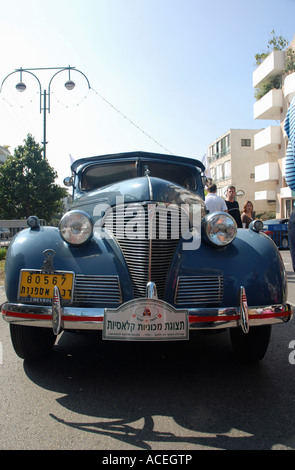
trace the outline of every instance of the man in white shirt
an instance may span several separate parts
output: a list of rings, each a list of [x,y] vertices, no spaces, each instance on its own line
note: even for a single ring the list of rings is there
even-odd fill
[[[205,202],[206,208],[210,213],[213,212],[219,211],[228,212],[227,206],[224,199],[216,194],[217,190],[217,188],[216,184],[211,184],[207,189],[208,193],[206,197],[205,198]]]

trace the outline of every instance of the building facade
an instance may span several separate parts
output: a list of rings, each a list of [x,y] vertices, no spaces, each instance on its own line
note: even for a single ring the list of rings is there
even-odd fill
[[[266,182],[255,182],[255,165],[263,165],[265,161],[265,150],[255,150],[254,145],[255,137],[261,130],[245,129],[231,129],[211,143],[207,150],[207,156],[211,177],[218,187],[218,195],[225,197],[226,190],[229,185],[235,185],[237,192],[237,199],[242,210],[244,203],[249,199],[253,204],[255,213],[266,218],[274,216],[276,204],[275,197],[276,184],[272,181]],[[266,186],[268,190],[268,199],[261,198],[255,201],[255,193],[260,193],[265,190]]]
[[[275,209],[277,218],[285,218],[289,217],[295,202],[295,193],[288,188],[285,181],[285,158],[288,141],[284,129],[284,121],[290,103],[295,94],[295,61],[290,52],[295,50],[295,37],[286,51],[276,50],[272,51],[253,73],[253,88],[259,90],[276,78],[276,82],[281,84],[279,88],[273,88],[256,101],[254,105],[254,119],[270,120],[270,126],[262,130],[255,135],[254,144],[254,148],[255,152],[259,152],[264,151],[265,155],[264,162],[255,165],[254,169],[255,175],[255,181],[264,185],[263,189],[255,192],[255,202],[261,200],[266,200],[273,197],[273,190],[269,189],[271,184],[275,183]]]
[[[8,156],[11,155],[9,151],[7,146],[0,146],[0,165],[3,164]]]

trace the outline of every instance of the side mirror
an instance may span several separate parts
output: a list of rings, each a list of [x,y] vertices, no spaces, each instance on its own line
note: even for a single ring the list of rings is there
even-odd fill
[[[64,177],[63,184],[68,187],[69,187],[73,185],[73,178],[71,177],[66,177],[65,179]]]

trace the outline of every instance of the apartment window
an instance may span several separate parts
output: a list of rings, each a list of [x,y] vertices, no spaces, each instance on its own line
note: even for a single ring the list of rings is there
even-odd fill
[[[231,176],[231,163],[232,162],[228,161],[224,163],[224,177],[227,178]]]
[[[225,155],[230,152],[230,136],[229,134],[227,135],[221,139],[221,152],[222,156]]]
[[[241,146],[244,147],[250,147],[251,145],[251,139],[241,139]]]

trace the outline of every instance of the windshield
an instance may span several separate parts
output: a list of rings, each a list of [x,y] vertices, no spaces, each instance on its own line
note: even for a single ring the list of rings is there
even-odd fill
[[[113,162],[110,164],[106,164],[94,165],[87,167],[84,171],[82,175],[81,182],[81,189],[87,191],[102,187],[111,184],[128,179],[135,178],[137,175],[136,161],[131,162]]]
[[[152,161],[142,161],[143,175],[147,169],[149,172],[149,176],[161,178],[175,183],[190,190],[196,190],[196,180],[195,175],[191,168],[184,165],[180,165],[175,163],[160,162]]]
[[[147,175],[151,177],[157,177],[174,183],[193,191],[197,190],[196,172],[195,168],[180,164],[174,163],[170,163],[159,161],[144,160],[140,161],[131,161],[104,163],[96,165],[89,165],[83,170],[80,181],[80,189],[83,191],[88,191],[118,182],[137,177]]]

